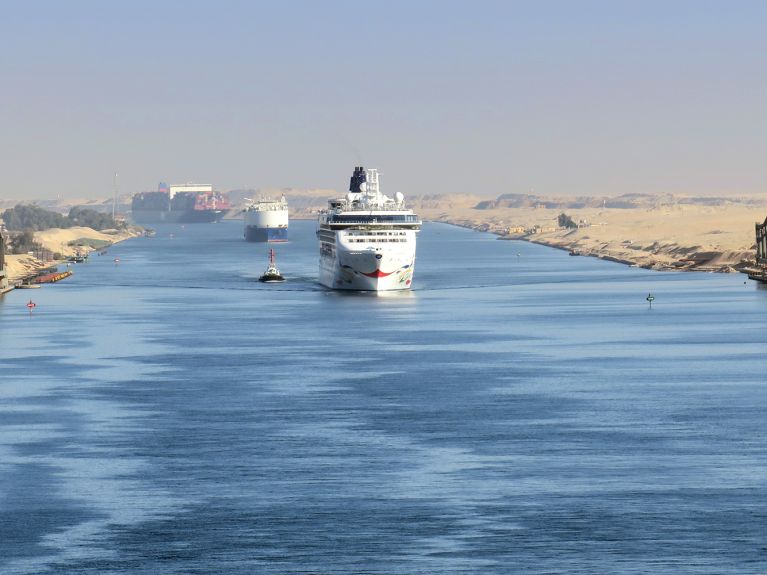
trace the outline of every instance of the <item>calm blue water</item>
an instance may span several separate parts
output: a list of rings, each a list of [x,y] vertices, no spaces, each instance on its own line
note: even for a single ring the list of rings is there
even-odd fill
[[[289,283],[267,286],[254,281],[266,266],[266,247],[242,242],[239,222],[160,228],[156,237],[127,241],[77,267],[71,279],[39,290],[10,292],[0,303],[0,574],[234,574],[767,573],[767,362],[767,292],[739,275],[654,273],[443,225],[426,225],[420,237],[414,292],[386,297],[332,293],[315,284],[318,251],[312,222],[291,222],[291,243],[277,247],[278,263]],[[31,318],[23,305],[31,296],[39,304]],[[645,298],[650,290],[657,297],[650,311]]]

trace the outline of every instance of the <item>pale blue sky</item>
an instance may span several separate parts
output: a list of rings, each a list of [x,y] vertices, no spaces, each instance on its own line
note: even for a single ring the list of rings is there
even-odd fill
[[[467,2],[388,1],[384,2],[304,1],[134,1],[114,2],[69,0],[65,2],[2,2],[0,118],[1,198],[109,195],[114,169],[118,169],[121,192],[152,189],[158,181],[205,181],[221,188],[281,186],[344,188],[354,164],[382,168],[385,191],[411,193],[471,192],[485,194],[534,191],[543,194],[617,194],[626,192],[759,193],[767,191],[767,1],[591,1]]]

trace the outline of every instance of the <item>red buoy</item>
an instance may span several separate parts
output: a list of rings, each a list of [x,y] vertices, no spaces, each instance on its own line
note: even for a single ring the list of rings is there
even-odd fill
[[[30,298],[30,300],[26,305],[30,312],[36,307],[36,305]]]

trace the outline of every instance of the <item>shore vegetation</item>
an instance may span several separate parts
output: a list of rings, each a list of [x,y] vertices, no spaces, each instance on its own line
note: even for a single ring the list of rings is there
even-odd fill
[[[91,209],[76,206],[71,208],[67,215],[45,209],[33,204],[19,204],[7,210],[0,216],[5,224],[6,228],[11,231],[39,231],[56,228],[86,227],[100,231],[108,229],[121,229],[125,227],[124,222],[117,222],[108,214]]]

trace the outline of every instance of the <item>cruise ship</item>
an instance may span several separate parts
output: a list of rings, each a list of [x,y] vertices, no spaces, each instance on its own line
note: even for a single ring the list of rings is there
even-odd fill
[[[244,237],[247,242],[284,242],[288,240],[288,207],[286,199],[283,195],[279,200],[263,199],[249,202],[244,210]]]
[[[379,170],[355,167],[350,183],[348,194],[343,198],[329,200],[327,209],[320,213],[317,233],[320,247],[319,282],[326,287],[343,290],[374,291],[406,290],[412,287],[416,249],[416,238],[421,226],[420,218],[404,206],[404,196],[398,191],[393,199],[382,194],[379,187]]]

